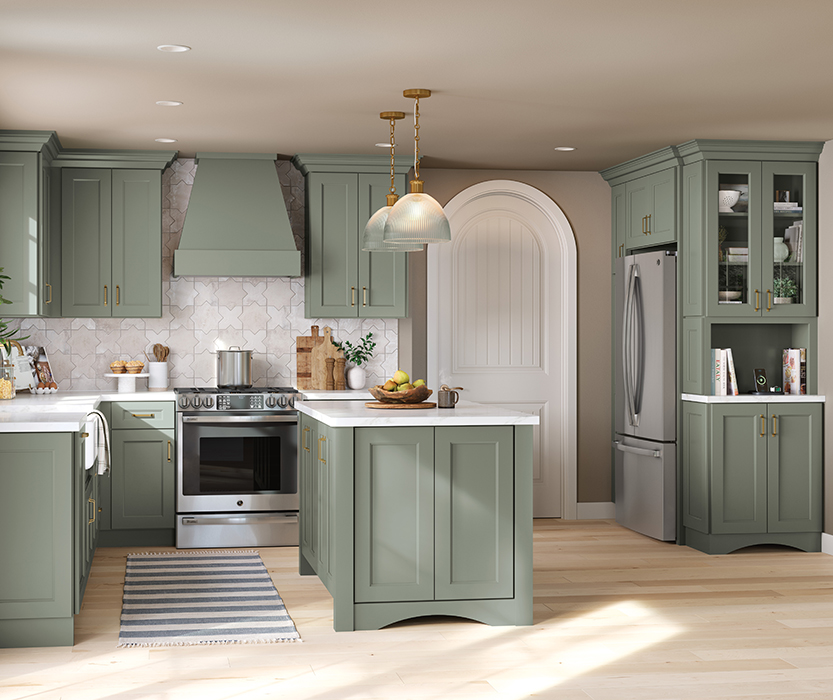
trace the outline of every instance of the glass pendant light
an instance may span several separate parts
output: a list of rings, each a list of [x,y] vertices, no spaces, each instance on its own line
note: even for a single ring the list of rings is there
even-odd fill
[[[405,117],[405,112],[380,112],[380,118],[390,120],[390,168],[391,184],[389,194],[386,195],[387,205],[378,210],[369,220],[364,231],[362,241],[362,250],[373,252],[411,252],[423,250],[423,245],[415,243],[406,243],[398,244],[384,240],[384,230],[390,211],[398,199],[395,187],[395,141],[394,137],[395,121]]]
[[[422,89],[410,89],[403,92],[404,97],[415,98],[415,146],[414,179],[410,183],[411,191],[393,206],[388,216],[384,231],[384,240],[399,245],[407,243],[429,243],[448,242],[451,238],[449,222],[438,202],[423,191],[423,183],[419,178],[419,99],[430,97],[430,90]]]

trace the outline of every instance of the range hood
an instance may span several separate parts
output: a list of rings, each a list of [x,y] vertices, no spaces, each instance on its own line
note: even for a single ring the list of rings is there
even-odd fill
[[[197,153],[198,164],[179,246],[174,253],[174,276],[299,276],[301,272],[301,256],[296,247],[275,166],[276,154]]]

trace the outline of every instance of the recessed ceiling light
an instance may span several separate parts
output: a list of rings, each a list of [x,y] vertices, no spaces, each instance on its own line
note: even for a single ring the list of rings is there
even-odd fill
[[[389,142],[387,143],[376,143],[375,146],[378,147],[386,148],[390,148],[391,144]],[[396,145],[397,144],[393,144],[395,148]]]
[[[171,107],[182,106],[183,102],[179,101],[162,100],[156,101],[156,105],[160,106]]]
[[[161,143],[173,143],[177,142],[177,139],[167,138],[158,138],[154,141]]]
[[[575,147],[562,146],[560,147],[555,147],[554,150],[559,151],[565,152],[572,151],[576,150]]]
[[[164,52],[186,52],[191,50],[191,47],[183,45],[170,45],[165,44],[157,46],[157,49]]]

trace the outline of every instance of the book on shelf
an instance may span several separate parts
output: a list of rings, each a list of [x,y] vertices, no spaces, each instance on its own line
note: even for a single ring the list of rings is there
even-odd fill
[[[736,372],[735,371],[733,356],[731,348],[725,349],[727,364],[728,382],[727,395],[738,395],[739,391]]]
[[[803,262],[803,220],[799,220],[785,230],[784,235],[784,241],[790,251],[790,262]]]
[[[777,210],[785,209],[800,208],[801,205],[797,202],[785,201],[776,201],[773,205],[774,209]]]
[[[715,348],[711,350],[712,366],[712,395],[719,396],[738,395],[739,391],[734,366],[733,356],[730,349]]]
[[[782,354],[782,370],[783,390],[784,394],[788,394],[797,395],[806,393],[806,348],[785,348]],[[804,385],[802,388],[802,366],[803,364]]]
[[[726,255],[748,255],[749,250],[748,247],[726,247]]]
[[[792,208],[778,208],[774,209],[774,214],[787,214],[802,213],[803,209],[800,207],[796,207]]]
[[[748,254],[726,254],[726,261],[729,263],[744,263],[748,262]]]

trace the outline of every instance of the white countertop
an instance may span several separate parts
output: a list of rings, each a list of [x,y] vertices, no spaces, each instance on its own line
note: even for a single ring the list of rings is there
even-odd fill
[[[734,396],[719,396],[688,394],[683,393],[681,397],[683,401],[686,401],[709,404],[730,403],[755,403],[759,404],[776,403],[821,403],[825,402],[825,395],[801,395],[776,393],[770,393],[757,395],[747,394],[741,394]]]
[[[539,425],[539,416],[519,412],[497,406],[476,403],[460,400],[454,409],[374,409],[365,407],[364,402],[356,401],[306,401],[295,401],[297,410],[331,427],[370,427],[393,426],[399,427],[440,426],[515,425]]]
[[[33,395],[26,391],[18,392],[15,399],[0,401],[0,433],[17,432],[76,432],[83,429],[87,414],[102,402],[119,401],[175,401],[174,391],[156,392],[143,391],[134,393],[102,392],[85,392],[59,391],[53,394]]]
[[[303,399],[309,401],[336,400],[350,400],[371,401],[375,400],[368,390],[308,390],[297,390],[303,395]]]

